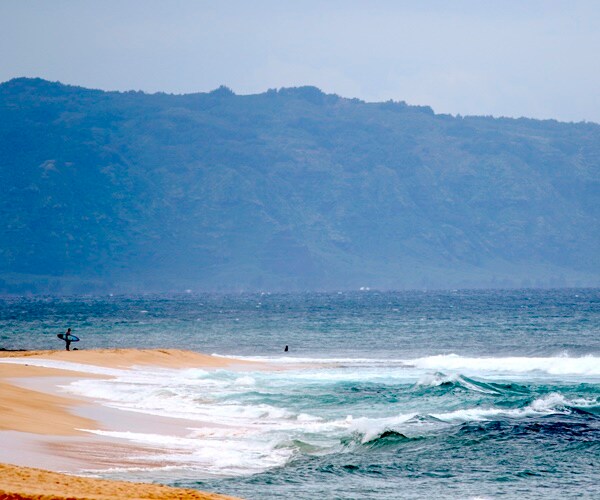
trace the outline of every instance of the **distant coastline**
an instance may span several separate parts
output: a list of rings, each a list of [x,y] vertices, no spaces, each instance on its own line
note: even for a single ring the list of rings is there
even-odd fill
[[[325,93],[314,87],[285,88],[254,95],[236,95],[224,86],[210,93],[175,95],[91,90],[38,79],[20,78],[0,84],[0,175],[6,187],[0,194],[0,294],[39,294],[134,293],[194,290],[208,292],[377,290],[583,287],[600,285],[600,216],[598,212],[599,124],[544,120],[438,115],[427,107],[397,102],[369,103]]]

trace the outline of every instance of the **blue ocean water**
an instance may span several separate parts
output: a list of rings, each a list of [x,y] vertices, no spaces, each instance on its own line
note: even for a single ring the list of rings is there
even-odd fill
[[[113,408],[176,417],[197,422],[183,437],[126,432],[102,433],[128,442],[149,445],[163,451],[147,458],[148,466],[102,472],[107,477],[147,480],[226,493],[252,499],[275,498],[419,498],[432,495],[442,498],[600,498],[600,290],[556,290],[316,293],[294,294],[193,295],[118,297],[8,298],[0,300],[0,347],[31,349],[63,348],[56,335],[70,326],[81,339],[78,347],[177,347],[236,358],[266,360],[276,370],[116,370],[114,380],[78,380],[64,389],[91,397]]]

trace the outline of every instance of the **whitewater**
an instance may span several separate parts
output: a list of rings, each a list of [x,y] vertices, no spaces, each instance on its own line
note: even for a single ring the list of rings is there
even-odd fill
[[[141,366],[130,369],[97,368],[92,372],[112,378],[83,378],[61,384],[64,393],[89,398],[114,411],[180,419],[178,433],[150,433],[134,429],[124,432],[82,429],[92,435],[99,435],[153,450],[136,456],[136,467],[113,467],[92,473],[112,478],[137,479],[219,491],[247,498],[420,498],[431,495],[443,498],[600,498],[600,290],[500,291],[268,295],[81,298],[12,301],[3,303],[3,324],[36,332],[35,343],[43,344],[65,315],[86,325],[76,331],[90,347],[183,347],[234,360],[260,362],[233,369],[172,369]],[[83,367],[67,362],[16,359],[10,361],[77,370]]]

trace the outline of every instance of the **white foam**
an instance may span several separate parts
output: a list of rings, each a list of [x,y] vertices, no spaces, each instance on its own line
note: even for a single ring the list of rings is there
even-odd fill
[[[456,422],[481,421],[503,416],[513,418],[521,418],[540,414],[545,415],[547,414],[568,413],[567,407],[573,404],[564,398],[561,394],[555,393],[550,394],[534,399],[529,405],[522,408],[509,409],[501,408],[477,408],[463,409],[445,413],[432,414],[431,416],[443,421],[450,422]]]
[[[442,385],[446,383],[451,383],[456,382],[460,380],[460,375],[456,374],[446,375],[438,372],[434,374],[427,374],[419,378],[416,384],[418,386],[437,387]]]
[[[557,392],[534,399],[524,408],[497,408],[486,399],[488,405],[463,408],[437,406],[435,401],[415,400],[400,410],[382,405],[380,411],[356,397],[352,411],[335,403],[337,396],[343,405],[343,395],[334,394],[333,403],[319,407],[318,398],[337,390],[339,382],[369,382],[429,386],[455,381],[475,391],[487,393],[485,384],[472,383],[459,374],[472,373],[483,378],[489,373],[493,376],[540,373],[557,378],[600,374],[599,358],[591,356],[572,358],[566,356],[542,358],[507,357],[485,358],[439,355],[407,360],[281,358],[281,363],[290,363],[286,370],[240,372],[236,371],[192,369],[178,370],[150,367],[122,370],[48,360],[4,359],[0,361],[80,371],[111,376],[113,378],[76,380],[63,387],[69,392],[91,398],[104,405],[121,410],[197,421],[185,436],[136,432],[132,429],[116,431],[87,430],[92,433],[143,445],[158,451],[144,455],[137,463],[173,463],[182,468],[192,468],[199,475],[231,475],[250,474],[286,464],[295,454],[294,439],[319,446],[319,453],[336,452],[346,437],[354,435],[353,442],[369,442],[390,429],[412,437],[452,424],[501,418],[525,418],[529,416],[568,412],[570,406],[593,406],[598,404],[596,400],[580,399],[569,400]],[[309,394],[315,389],[315,409],[303,400],[303,389]],[[295,396],[296,407],[287,399],[287,394]]]
[[[518,356],[502,357],[468,357],[452,354],[430,356],[413,359],[380,359],[358,358],[330,358],[260,357],[224,356],[213,353],[213,356],[231,359],[267,362],[272,364],[299,365],[311,364],[317,366],[329,365],[333,367],[371,367],[402,368],[406,369],[417,368],[442,371],[447,370],[483,373],[497,372],[506,373],[526,373],[537,371],[555,375],[600,375],[600,357],[589,355],[577,357],[571,357],[566,355],[550,357],[522,357]]]
[[[351,434],[359,434],[361,443],[366,443],[375,439],[380,436],[386,431],[394,431],[399,432],[409,437],[415,437],[434,429],[438,428],[440,424],[456,424],[480,421],[487,421],[499,418],[509,418],[516,419],[530,417],[536,415],[563,414],[569,413],[568,407],[574,404],[559,393],[551,393],[534,400],[526,407],[510,409],[489,407],[485,408],[478,407],[455,410],[450,412],[432,413],[426,416],[433,417],[434,421],[417,418],[425,416],[414,413],[407,413],[385,418],[368,418],[364,417],[354,418],[350,415],[343,420],[336,422],[338,429],[343,428]]]
[[[293,454],[293,449],[275,448],[276,442],[269,440],[254,440],[250,441],[221,436],[200,437],[197,433],[186,437],[156,434],[81,429],[87,432],[116,439],[122,439],[143,446],[149,446],[153,449],[164,449],[163,453],[158,452],[132,457],[139,461],[145,461],[149,463],[159,463],[178,464],[182,467],[199,470],[204,475],[242,475],[258,473],[270,468],[283,466],[289,461]]]
[[[357,433],[361,435],[361,442],[366,443],[378,437],[387,430],[397,430],[401,429],[403,424],[415,417],[415,413],[409,414],[401,414],[393,417],[376,419],[363,417],[355,419],[350,416],[346,421],[348,424],[348,430],[353,433]]]
[[[19,358],[6,358],[0,359],[0,363],[26,365],[63,370],[75,371],[84,373],[113,376],[118,376],[128,372],[128,370],[124,370],[93,365],[62,361],[43,359]]]
[[[242,376],[244,377],[240,377],[235,380],[235,384],[242,386],[252,386],[256,384],[256,383],[255,379],[249,376]]]
[[[214,353],[211,356],[221,358],[242,361],[267,362],[274,364],[292,365],[299,364],[330,365],[336,366],[343,365],[353,366],[366,365],[372,366],[373,365],[404,365],[407,360],[397,359],[356,358],[321,358],[303,357],[283,356],[279,357],[259,356],[241,356],[225,355]]]
[[[464,357],[454,354],[418,358],[410,362],[416,367],[440,370],[451,370],[465,372],[488,373],[492,372],[515,373],[527,373],[537,371],[555,375],[600,375],[600,358],[595,356],[571,357],[566,356],[550,357],[504,357],[500,358],[488,357],[475,358],[471,357]]]

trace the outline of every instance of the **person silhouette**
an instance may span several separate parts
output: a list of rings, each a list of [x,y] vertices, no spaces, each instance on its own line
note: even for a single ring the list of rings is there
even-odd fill
[[[71,328],[68,328],[64,336],[64,339],[66,344],[65,346],[67,351],[70,351],[70,346],[71,342],[70,338],[71,332]]]
[[[285,345],[284,352],[288,352],[289,351],[288,346],[289,345]]]

